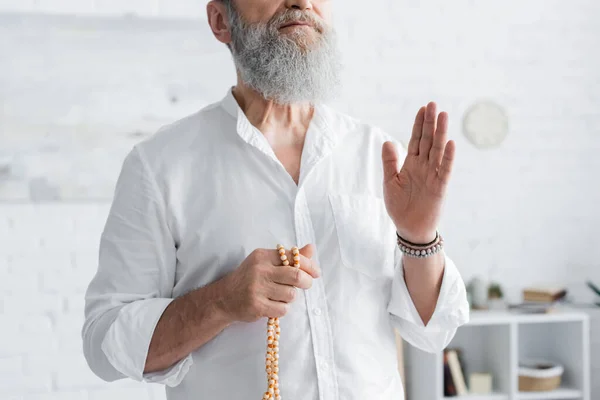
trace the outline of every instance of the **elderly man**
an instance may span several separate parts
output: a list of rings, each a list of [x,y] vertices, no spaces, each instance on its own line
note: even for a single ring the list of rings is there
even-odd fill
[[[101,241],[98,270],[86,294],[86,320],[82,332],[86,357],[92,370],[107,382],[124,378],[165,384],[169,400],[199,399],[380,400],[402,398],[402,385],[397,369],[394,328],[411,344],[428,352],[441,352],[468,317],[465,287],[456,268],[443,251],[443,243],[437,229],[454,158],[455,144],[447,139],[448,116],[431,103],[419,109],[406,152],[383,131],[338,113],[323,104],[338,88],[339,59],[331,23],[331,2],[327,0],[213,0],[207,5],[208,21],[216,39],[230,47],[239,80],[221,101],[167,127],[135,146],[125,159]],[[284,244],[287,259],[292,261],[291,247],[300,247],[299,266],[284,265],[275,246]],[[266,367],[267,320],[271,329]],[[281,330],[272,328],[276,317]]]

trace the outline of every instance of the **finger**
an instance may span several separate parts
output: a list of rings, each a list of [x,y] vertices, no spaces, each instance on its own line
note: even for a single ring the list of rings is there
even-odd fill
[[[297,293],[296,287],[289,285],[281,284],[272,282],[267,289],[267,296],[270,300],[282,302],[287,303],[291,303],[295,300]]]
[[[274,318],[280,318],[284,316],[288,313],[290,306],[288,303],[270,300],[266,300],[264,306],[263,317]]]
[[[393,142],[388,141],[383,144],[382,149],[382,157],[384,178],[384,182],[387,182],[395,178],[398,173],[398,155],[396,149],[396,147]]]
[[[279,252],[279,250],[270,251],[269,254],[269,260],[273,266],[281,266],[285,265],[286,260],[289,266],[293,266],[294,262],[293,257],[294,257],[291,250],[284,249],[285,251],[285,257],[281,256]]]
[[[448,121],[448,115],[445,111],[439,114],[437,124],[437,128],[433,138],[433,142],[429,156],[429,160],[431,166],[439,167],[442,160],[444,149],[447,141]]]
[[[455,143],[452,139],[446,144],[444,153],[439,170],[438,175],[440,179],[443,183],[447,184],[451,176],[452,171],[454,162],[456,149]]]
[[[302,289],[310,289],[312,285],[313,278],[303,270],[288,266],[273,268],[270,277],[271,281],[277,284],[284,285],[293,286]]]
[[[314,278],[318,278],[321,274],[321,270],[316,261],[312,260],[312,256],[315,250],[314,245],[309,244],[300,249],[299,250],[299,255],[300,269],[304,271]],[[269,253],[269,261],[275,266],[283,266],[284,262],[278,251],[276,250]],[[290,267],[293,267],[294,263],[294,257],[291,250],[286,250],[285,255]]]
[[[437,106],[435,102],[430,102],[427,107],[424,120],[422,135],[419,146],[419,157],[421,157],[425,160],[428,160],[430,150],[432,145],[433,137],[436,125],[437,110]]]
[[[419,153],[419,145],[422,135],[426,107],[421,107],[418,112],[416,116],[410,141],[408,146],[407,153],[411,155],[417,156]]]

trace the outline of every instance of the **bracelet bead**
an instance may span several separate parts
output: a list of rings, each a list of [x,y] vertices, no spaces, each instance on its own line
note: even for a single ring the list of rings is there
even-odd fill
[[[424,258],[429,257],[436,254],[442,250],[444,242],[440,234],[436,232],[436,239],[430,243],[424,244],[417,244],[410,242],[403,238],[396,232],[397,240],[397,244],[401,252],[405,255],[409,257],[416,258]]]

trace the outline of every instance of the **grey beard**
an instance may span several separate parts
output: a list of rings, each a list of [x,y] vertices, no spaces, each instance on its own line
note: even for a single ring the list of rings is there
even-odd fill
[[[248,86],[260,93],[264,98],[280,104],[306,103],[317,104],[334,98],[338,93],[340,82],[340,59],[334,31],[315,18],[297,10],[292,10],[275,17],[266,24],[247,24],[232,5],[228,7],[232,38],[230,49],[237,69],[242,81]],[[301,32],[283,35],[279,31],[279,26],[286,21],[297,20],[307,21],[307,17],[321,33],[316,39],[312,40]]]

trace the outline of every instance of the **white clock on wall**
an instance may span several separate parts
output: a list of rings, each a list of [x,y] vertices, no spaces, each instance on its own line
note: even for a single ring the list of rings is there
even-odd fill
[[[474,146],[480,149],[496,148],[503,142],[508,133],[508,116],[504,109],[499,105],[490,101],[479,101],[472,106],[466,111],[463,122],[463,128],[464,134]]]

